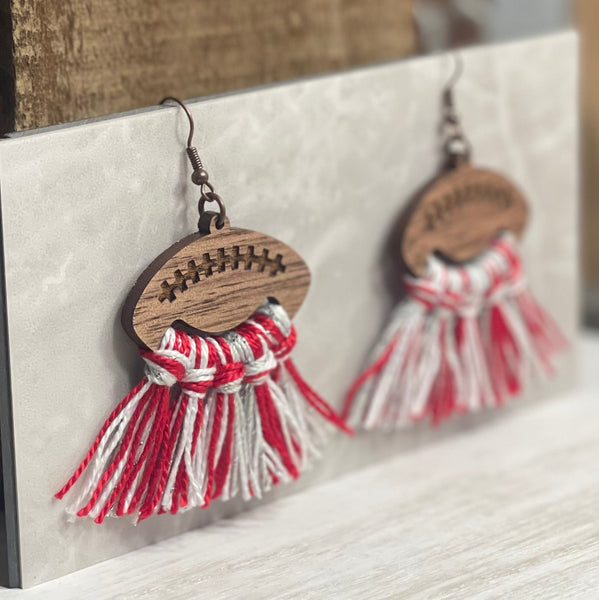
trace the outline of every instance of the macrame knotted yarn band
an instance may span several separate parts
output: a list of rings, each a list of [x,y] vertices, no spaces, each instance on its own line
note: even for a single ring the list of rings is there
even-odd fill
[[[326,435],[326,421],[350,434],[350,429],[325,401],[303,380],[290,357],[296,338],[296,332],[283,308],[275,303],[265,302],[250,319],[225,335],[210,337],[195,336],[174,328],[168,328],[157,351],[140,350],[147,374],[110,414],[81,464],[56,496],[61,499],[68,492],[74,496],[68,511],[79,516],[90,516],[100,524],[106,516],[133,515],[141,520],[157,513],[176,512],[194,507],[207,507],[214,498],[229,499],[239,495],[246,499],[260,497],[275,484],[295,479],[318,457]]]
[[[449,265],[436,256],[430,256],[425,275],[420,278],[405,276],[406,299],[396,307],[379,343],[374,349],[369,365],[357,379],[347,394],[344,415],[350,424],[366,428],[395,428],[428,417],[436,424],[456,412],[465,412],[500,405],[508,398],[519,394],[526,381],[533,376],[545,377],[552,374],[555,354],[567,347],[567,342],[554,321],[532,296],[526,285],[521,261],[513,235],[506,233],[498,237],[477,259],[465,265]]]

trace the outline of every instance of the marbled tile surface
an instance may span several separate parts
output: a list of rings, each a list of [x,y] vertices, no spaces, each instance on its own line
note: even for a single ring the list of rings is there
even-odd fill
[[[52,495],[78,463],[108,413],[141,374],[140,360],[119,324],[120,305],[139,272],[164,248],[195,227],[197,189],[189,181],[189,168],[183,147],[188,125],[179,108],[158,108],[88,123],[32,133],[0,142],[0,178],[4,232],[23,581],[29,586],[244,509],[240,503],[213,504],[208,511],[153,518],[135,527],[125,520],[110,520],[100,527],[86,520],[70,524]],[[381,260],[387,232],[410,196],[435,173],[439,161],[437,134],[440,90],[453,65],[446,55],[414,59],[191,103],[197,126],[195,142],[235,225],[261,230],[293,246],[308,262],[313,274],[312,289],[296,320],[300,338],[296,352],[297,362],[307,378],[331,401],[338,404],[385,320],[391,303]],[[465,73],[457,88],[456,99],[478,163],[513,176],[527,194],[534,214],[523,245],[532,288],[572,337],[578,314],[577,159],[577,38],[570,32],[464,52]],[[339,473],[490,420],[509,418],[510,410],[528,405],[519,401],[506,410],[456,420],[432,432],[423,427],[400,435],[370,435],[351,440],[334,437],[322,462],[297,484],[275,490],[265,501],[334,476]],[[574,353],[564,360],[561,379],[530,394],[540,399],[570,384],[575,366]]]

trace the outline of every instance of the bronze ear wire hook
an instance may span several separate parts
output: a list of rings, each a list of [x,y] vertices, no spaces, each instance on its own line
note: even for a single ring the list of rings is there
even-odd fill
[[[220,229],[225,224],[226,212],[226,207],[221,197],[214,191],[214,187],[209,181],[209,177],[208,173],[204,168],[196,147],[192,145],[195,128],[194,121],[191,112],[184,102],[175,97],[168,96],[162,99],[159,105],[162,105],[169,101],[173,102],[183,109],[189,121],[189,132],[186,145],[186,151],[193,169],[191,179],[193,183],[200,186],[201,194],[198,204],[198,209],[199,217],[198,228],[202,228],[201,223],[206,212],[204,208],[206,202],[216,202],[219,208],[219,212],[216,221],[216,227]]]
[[[449,109],[454,110],[453,97],[453,90],[461,78],[464,71],[464,62],[460,53],[456,52],[451,55],[453,59],[453,70],[444,87],[443,94],[443,105]]]
[[[443,89],[442,96],[442,111],[441,134],[444,139],[443,144],[443,149],[446,156],[449,168],[454,168],[469,160],[471,152],[471,145],[464,133],[457,113],[455,107],[453,91],[464,72],[464,62],[460,53],[456,52],[452,54],[453,62],[453,70]]]
[[[159,104],[163,104],[169,101],[175,102],[177,104],[183,109],[188,119],[190,128],[187,140],[186,149],[189,158],[193,168],[192,181],[197,185],[202,185],[208,181],[208,174],[204,169],[197,148],[192,145],[195,129],[195,125],[190,111],[184,103],[175,97],[165,97]]]

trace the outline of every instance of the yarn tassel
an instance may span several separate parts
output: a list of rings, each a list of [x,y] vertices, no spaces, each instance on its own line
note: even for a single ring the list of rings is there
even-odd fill
[[[265,303],[252,318],[229,333],[219,337],[198,337],[170,328],[156,352],[140,352],[146,364],[146,376],[110,415],[82,463],[56,496],[60,499],[76,486],[76,494],[69,511],[78,516],[90,516],[100,524],[106,516],[134,515],[139,521],[163,512],[174,513],[196,507],[206,507],[216,498],[226,500],[241,495],[245,500],[261,496],[278,483],[294,480],[318,458],[326,437],[327,423],[351,434],[350,429],[332,409],[302,378],[290,357],[296,338],[295,331],[282,307],[273,303]],[[177,391],[171,399],[171,388]]]
[[[396,402],[397,395],[407,399],[413,387],[415,357],[421,356],[426,313],[423,305],[408,300],[401,303],[395,310],[389,324],[373,354],[374,360],[355,381],[346,396],[342,417],[352,425],[360,425],[368,430],[379,427],[390,428],[406,421],[409,404]]]
[[[448,333],[448,321],[446,320],[441,324],[439,336],[439,367],[431,389],[427,403],[427,409],[433,423],[437,424],[457,410],[457,378],[454,372],[455,364],[452,364],[452,357],[448,347],[448,340],[450,336]]]
[[[555,355],[567,347],[567,342],[556,324],[528,291],[523,276],[522,263],[510,234],[503,234],[473,262],[464,266],[448,265],[435,256],[430,257],[426,273],[422,278],[405,277],[407,296],[395,310],[379,344],[374,350],[370,363],[350,388],[347,395],[343,415],[352,425],[364,428],[397,428],[428,417],[435,425],[454,414],[502,404],[508,399],[520,394],[530,376],[547,376],[553,373]]]
[[[79,480],[77,497],[67,512],[81,516],[90,515],[100,524],[122,491],[129,491],[133,481],[142,482],[136,491],[136,501],[148,491],[152,469],[160,454],[160,445],[168,424],[168,411],[170,388],[184,373],[184,367],[173,348],[175,338],[169,333],[164,338],[158,353],[142,351],[141,355],[146,364],[146,376],[118,405],[105,422],[88,453],[65,485],[55,496],[62,499]],[[144,447],[140,450],[141,443]]]
[[[508,397],[516,395],[522,390],[520,373],[523,357],[512,332],[508,326],[500,306],[496,305],[490,308],[489,323],[489,338],[485,346],[487,353],[487,360],[489,368],[489,373],[496,401],[500,406]]]

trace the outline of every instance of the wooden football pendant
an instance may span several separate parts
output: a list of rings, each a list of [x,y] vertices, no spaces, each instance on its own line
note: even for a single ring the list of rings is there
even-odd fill
[[[444,173],[432,182],[417,201],[407,220],[401,242],[402,257],[406,265],[414,275],[423,275],[429,255],[434,252],[438,252],[450,260],[461,263],[472,259],[484,249],[501,230],[509,230],[519,237],[522,233],[527,222],[528,210],[524,197],[515,185],[503,176],[490,170],[475,168],[466,162],[454,169]]]
[[[123,327],[137,343],[153,350],[157,349],[168,327],[178,322],[204,334],[219,334],[232,329],[250,317],[265,299],[273,298],[282,304],[291,318],[299,309],[307,293],[310,282],[309,269],[300,256],[283,242],[261,233],[230,227],[227,219],[221,229],[216,228],[216,213],[208,221],[207,233],[198,232],[185,237],[157,257],[140,276],[125,302],[121,316]]]

